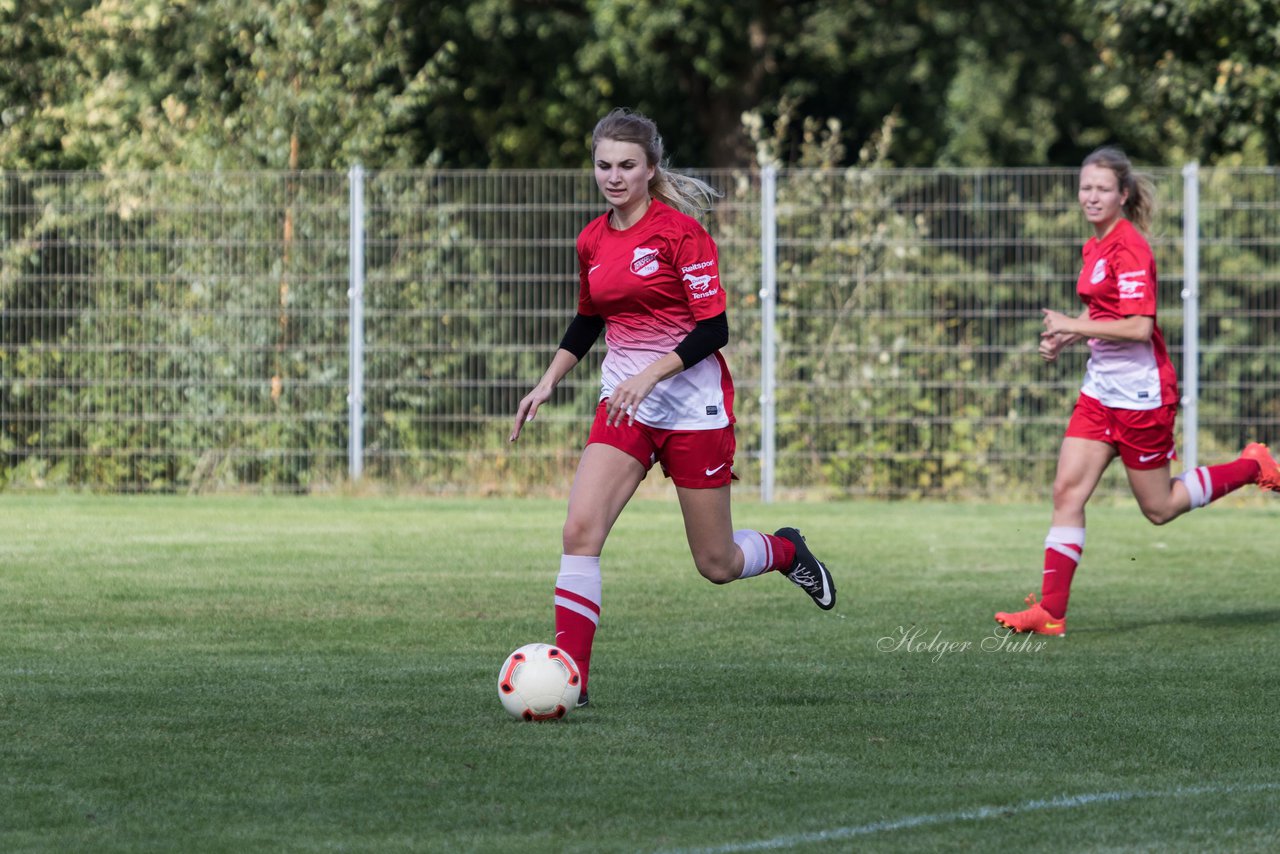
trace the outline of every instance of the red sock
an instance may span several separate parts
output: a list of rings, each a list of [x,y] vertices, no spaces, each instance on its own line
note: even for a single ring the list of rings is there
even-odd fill
[[[1209,501],[1215,500],[1246,485],[1256,483],[1262,467],[1253,459],[1238,459],[1233,462],[1211,466],[1207,470],[1212,487],[1212,492]]]
[[[1202,507],[1246,485],[1257,482],[1261,467],[1255,460],[1242,458],[1228,463],[1211,466],[1202,466],[1178,475],[1175,479],[1182,482],[1188,493],[1191,510]]]
[[[599,557],[589,556],[563,555],[554,593],[555,644],[564,649],[578,666],[582,682],[582,691],[586,691],[594,636],[600,618],[601,584]]]
[[[784,571],[789,569],[795,560],[795,547],[789,540],[750,529],[734,530],[733,540],[743,554],[743,567],[739,578],[749,578],[771,571]]]
[[[1042,579],[1041,606],[1058,620],[1065,617],[1072,580],[1083,551],[1085,536],[1085,528],[1051,527],[1045,543],[1044,569]]]
[[[772,558],[767,567],[768,570],[786,572],[790,570],[795,560],[795,546],[791,541],[774,535],[765,534],[761,535],[767,540],[770,546]]]
[[[582,681],[581,689],[585,691],[587,686],[591,651],[597,625],[596,622],[562,605],[563,591],[557,588],[555,614],[556,644],[569,654],[578,667]]]

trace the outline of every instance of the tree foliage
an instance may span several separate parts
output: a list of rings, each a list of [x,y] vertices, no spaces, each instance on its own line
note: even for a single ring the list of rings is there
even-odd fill
[[[747,167],[755,156],[744,115],[771,122],[786,113],[838,124],[845,149],[857,152],[891,114],[899,126],[886,162],[897,165],[1071,165],[1099,142],[1121,141],[1144,162],[1166,164],[1188,157],[1253,164],[1274,161],[1280,148],[1280,77],[1274,67],[1280,0],[976,0],[962,4],[943,0],[482,0],[397,0],[0,0],[0,37],[7,59],[0,71],[0,169],[333,168],[359,161],[371,168],[429,165],[452,167],[579,167],[593,122],[614,105],[635,107],[658,119],[677,165]],[[789,163],[803,148],[803,121],[794,122],[780,154]]]
[[[1105,90],[1106,103],[1129,114],[1129,133],[1166,162],[1194,159],[1209,163],[1260,165],[1280,162],[1280,71],[1275,63],[1280,50],[1280,2],[1272,0],[1107,0],[1093,5],[1101,21],[1094,44],[1096,59],[1091,75]]]
[[[918,495],[1003,488],[997,479],[1045,480],[1005,461],[1027,451],[1050,466],[1064,387],[1033,359],[1041,283],[1069,279],[1079,255],[1068,168],[1046,187],[1028,173],[966,172],[951,167],[1072,166],[1096,144],[1119,141],[1143,164],[1259,165],[1280,155],[1280,86],[1273,68],[1280,0],[1011,0],[729,0],[421,0],[0,0],[0,197],[0,305],[5,321],[0,350],[0,482],[32,479],[154,490],[252,483],[306,489],[344,475],[347,165],[367,166],[366,437],[374,477],[475,486],[479,465],[498,483],[512,479],[500,429],[573,310],[572,236],[600,201],[584,172],[453,176],[435,167],[582,167],[593,122],[620,103],[657,119],[676,166],[715,166],[729,193],[708,222],[723,247],[744,363],[757,338],[760,164],[783,167],[776,209],[792,249],[778,256],[778,327],[785,340],[777,438],[781,479],[839,493]],[[1217,270],[1206,324],[1205,373],[1225,377],[1215,408],[1275,420],[1274,312],[1244,319],[1241,311],[1274,287],[1273,188],[1261,170],[1225,170],[1204,180],[1207,269]],[[543,420],[545,441],[520,475],[538,482],[558,473],[596,396],[586,365]],[[743,423],[758,423],[743,395]],[[133,377],[164,378],[138,389]]]
[[[431,99],[431,67],[409,62],[412,32],[393,6],[368,0],[332,4],[295,0],[264,4],[246,0],[101,0],[74,4],[37,0],[32,3],[0,3],[0,34],[18,57],[0,83],[7,105],[1,114],[0,161],[6,168],[127,170],[172,167],[195,169],[327,168],[361,160],[387,165],[414,163],[400,137],[412,134],[413,120]]]

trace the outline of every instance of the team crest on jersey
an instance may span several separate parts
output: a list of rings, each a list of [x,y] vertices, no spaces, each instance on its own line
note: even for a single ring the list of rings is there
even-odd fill
[[[1106,263],[1105,259],[1099,259],[1096,263],[1091,275],[1091,284],[1097,284],[1103,281],[1106,275]]]
[[[631,272],[639,276],[649,276],[657,272],[659,266],[658,249],[643,247],[638,247],[634,249],[633,259],[630,266]]]

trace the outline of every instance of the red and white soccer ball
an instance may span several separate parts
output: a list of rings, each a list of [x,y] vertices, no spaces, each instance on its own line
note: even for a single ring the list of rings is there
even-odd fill
[[[562,718],[575,708],[581,689],[581,677],[577,666],[566,652],[558,647],[543,643],[534,643],[522,646],[511,653],[503,664],[498,677],[498,694],[503,707],[513,716],[526,721],[552,720]]]

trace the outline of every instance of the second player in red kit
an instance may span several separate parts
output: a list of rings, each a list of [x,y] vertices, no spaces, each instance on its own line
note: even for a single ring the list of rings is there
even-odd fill
[[[1143,234],[1149,227],[1154,203],[1150,182],[1134,171],[1123,151],[1106,146],[1086,157],[1079,176],[1078,201],[1095,234],[1084,246],[1076,290],[1086,309],[1075,317],[1044,308],[1039,353],[1051,363],[1064,347],[1086,339],[1090,349],[1085,378],[1062,442],[1053,489],[1053,516],[1045,543],[1040,602],[1028,595],[1026,610],[995,613],[996,622],[1014,631],[1065,635],[1067,606],[1073,578],[1085,546],[1085,506],[1110,463],[1118,457],[1125,467],[1130,488],[1146,518],[1159,526],[1248,484],[1280,492],[1280,469],[1264,444],[1250,442],[1235,461],[1212,466],[1201,466],[1171,478],[1171,461],[1176,458],[1174,428],[1178,404],[1177,378],[1156,319],[1157,275],[1153,254]]]

